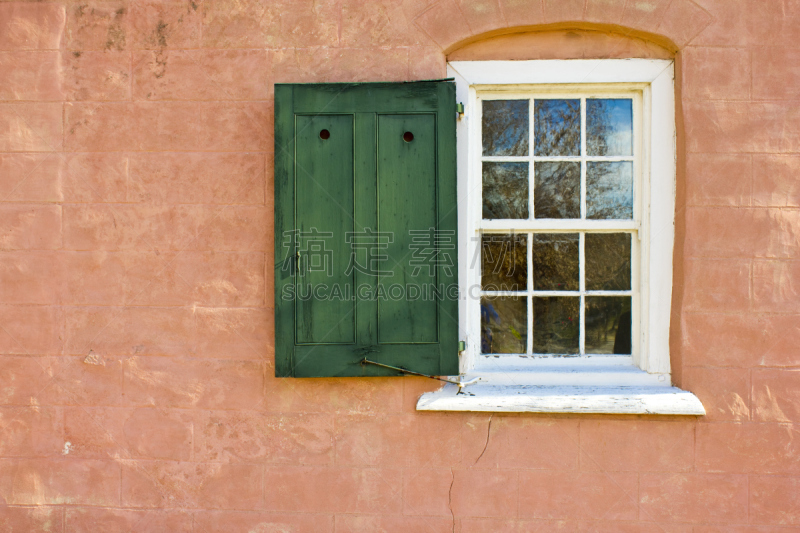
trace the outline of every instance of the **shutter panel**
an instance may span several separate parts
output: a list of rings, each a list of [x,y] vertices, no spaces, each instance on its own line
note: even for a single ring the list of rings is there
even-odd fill
[[[453,82],[336,84],[275,84],[275,293],[276,377],[384,376],[399,374],[394,370],[360,363],[363,358],[425,374],[448,375],[458,374],[457,228],[455,142],[455,91]]]

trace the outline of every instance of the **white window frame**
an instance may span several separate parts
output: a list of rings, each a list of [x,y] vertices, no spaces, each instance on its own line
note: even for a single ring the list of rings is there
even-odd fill
[[[509,411],[682,414],[699,415],[706,413],[696,396],[672,386],[670,378],[669,337],[672,287],[676,174],[676,143],[674,86],[674,64],[672,60],[614,59],[606,60],[460,61],[448,63],[448,76],[455,79],[457,101],[466,104],[457,126],[459,257],[459,282],[466,297],[460,300],[459,323],[461,338],[467,342],[460,360],[461,381],[471,384],[461,388],[449,385],[439,391],[421,396],[417,408],[421,410]],[[587,356],[564,358],[532,358],[516,356],[488,357],[480,354],[480,307],[475,301],[480,285],[480,261],[475,261],[483,231],[515,229],[506,221],[482,221],[481,131],[478,108],[479,94],[505,93],[512,97],[550,91],[582,93],[640,95],[641,116],[633,115],[642,132],[634,132],[634,139],[639,139],[634,174],[634,221],[606,221],[610,229],[634,230],[632,249],[638,245],[639,253],[633,253],[632,284],[641,281],[633,311],[633,356]],[[561,222],[565,228],[585,229],[584,221]],[[536,226],[536,220],[523,222],[526,231]]]

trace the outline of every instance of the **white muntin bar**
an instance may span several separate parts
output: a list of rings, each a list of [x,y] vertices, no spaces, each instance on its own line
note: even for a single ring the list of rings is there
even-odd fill
[[[540,233],[575,232],[584,231],[605,233],[618,232],[631,232],[638,229],[634,220],[598,220],[566,219],[539,219],[525,220],[521,219],[491,220],[483,219],[478,224],[478,229],[484,233],[519,233],[536,232]]]

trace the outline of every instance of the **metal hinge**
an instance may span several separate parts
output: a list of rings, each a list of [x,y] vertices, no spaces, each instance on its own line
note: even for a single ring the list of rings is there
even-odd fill
[[[460,353],[466,350],[466,342],[464,341],[459,341],[458,346],[458,352]]]
[[[456,110],[458,114],[462,115],[465,113],[465,109],[464,104],[459,102],[459,103],[456,104]]]

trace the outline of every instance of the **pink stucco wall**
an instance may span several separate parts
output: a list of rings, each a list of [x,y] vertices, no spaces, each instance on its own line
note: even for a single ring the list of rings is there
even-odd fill
[[[786,533],[800,530],[800,63],[800,4],[793,0],[188,0],[113,0],[109,1],[0,3],[0,497],[0,532],[141,532],[565,532]],[[422,79],[442,77],[446,55],[480,36],[562,22],[630,34],[675,50],[679,68],[679,177],[672,342],[674,380],[702,398],[709,415],[701,418],[442,414],[415,412],[416,397],[437,385],[417,378],[314,380],[273,378],[272,83],[279,82]]]

